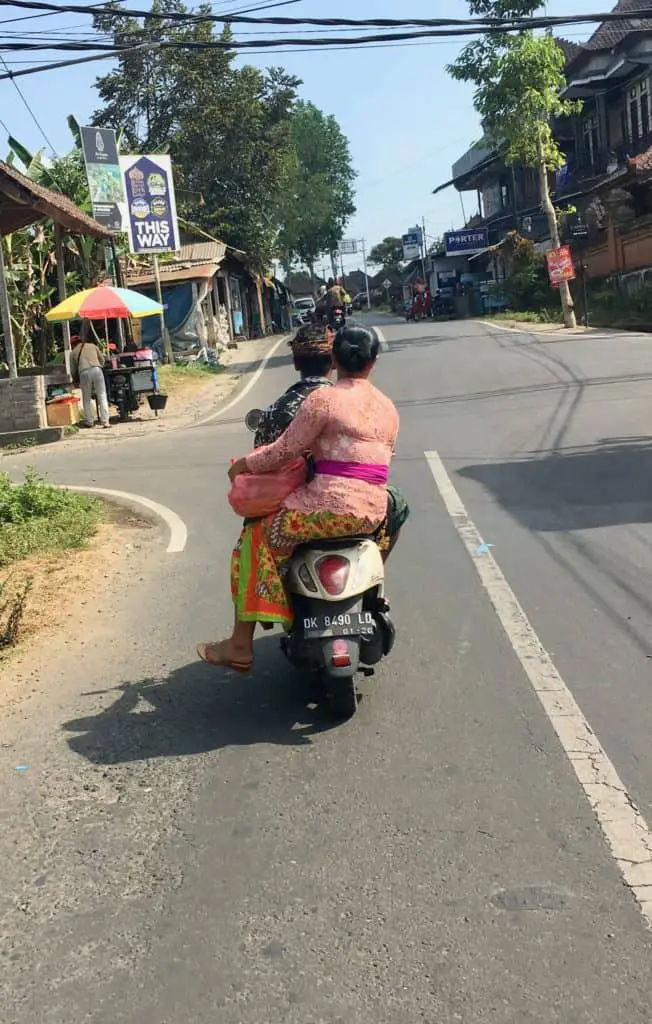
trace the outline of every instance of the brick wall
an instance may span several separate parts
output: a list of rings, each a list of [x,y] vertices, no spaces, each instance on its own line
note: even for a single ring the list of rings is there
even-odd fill
[[[12,378],[0,378],[0,433],[12,431],[38,429],[47,426],[45,407],[45,379],[41,376]]]
[[[652,266],[652,218],[645,217],[627,231],[616,231],[611,223],[608,227],[606,240],[600,246],[593,246],[585,250],[584,256],[588,269],[588,276],[595,279],[606,277],[616,274],[624,274]]]

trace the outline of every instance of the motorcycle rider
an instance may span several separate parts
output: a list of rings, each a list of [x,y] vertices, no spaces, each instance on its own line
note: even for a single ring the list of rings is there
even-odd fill
[[[323,326],[308,324],[299,329],[289,343],[292,353],[295,370],[300,374],[300,380],[291,385],[277,400],[264,411],[255,434],[254,444],[255,448],[272,443],[285,431],[292,421],[305,398],[318,387],[331,386],[333,333],[328,326],[325,331]]]
[[[326,294],[318,301],[316,309],[316,314],[322,317],[326,317],[328,323],[332,326],[333,314],[336,308],[344,310],[345,304],[344,300],[345,296],[344,290],[340,284],[332,278],[328,278]]]
[[[331,385],[333,336],[331,328],[317,325],[303,325],[289,343],[292,350],[295,368],[302,378],[293,384],[274,403],[264,410],[254,438],[254,448],[272,443],[286,430],[296,415],[305,398],[317,388]],[[410,511],[407,501],[399,488],[392,484],[387,484],[388,500],[387,518],[377,532],[377,539],[388,536],[388,544],[384,545],[383,558],[385,561],[397,542],[400,530],[409,517]],[[346,336],[347,331],[362,329],[343,327],[337,336]],[[373,338],[372,332],[365,330],[366,334]]]

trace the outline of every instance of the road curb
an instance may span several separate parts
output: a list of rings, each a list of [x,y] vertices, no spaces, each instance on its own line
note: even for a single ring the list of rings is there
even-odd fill
[[[188,531],[184,522],[178,514],[168,507],[144,496],[122,491],[98,487],[90,485],[78,485],[56,484],[61,489],[89,495],[128,509],[138,515],[143,517],[143,509],[150,514],[144,517],[158,524],[163,523],[168,530],[169,540],[166,550],[166,554],[177,554],[184,551],[187,543]]]

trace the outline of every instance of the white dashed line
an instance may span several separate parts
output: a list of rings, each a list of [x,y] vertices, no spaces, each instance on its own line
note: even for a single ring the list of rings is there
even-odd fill
[[[170,536],[166,554],[174,554],[183,552],[186,546],[188,537],[187,528],[184,522],[173,510],[146,497],[126,492],[89,486],[78,486],[62,485],[66,490],[100,495],[128,505],[134,504],[139,505],[147,509],[164,521],[168,528]]]
[[[631,890],[648,925],[652,925],[652,832],[627,791],[615,768],[541,642],[496,562],[469,516],[437,452],[424,453],[445,506],[462,541],[473,562],[506,634],[571,764],[592,808],[626,884]]]

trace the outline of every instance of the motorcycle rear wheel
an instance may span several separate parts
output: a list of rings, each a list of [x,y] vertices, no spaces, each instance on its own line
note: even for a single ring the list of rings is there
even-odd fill
[[[350,677],[330,677],[327,681],[328,696],[331,709],[335,717],[342,720],[347,720],[353,717],[358,707],[358,697],[355,684],[355,678],[352,674]]]

